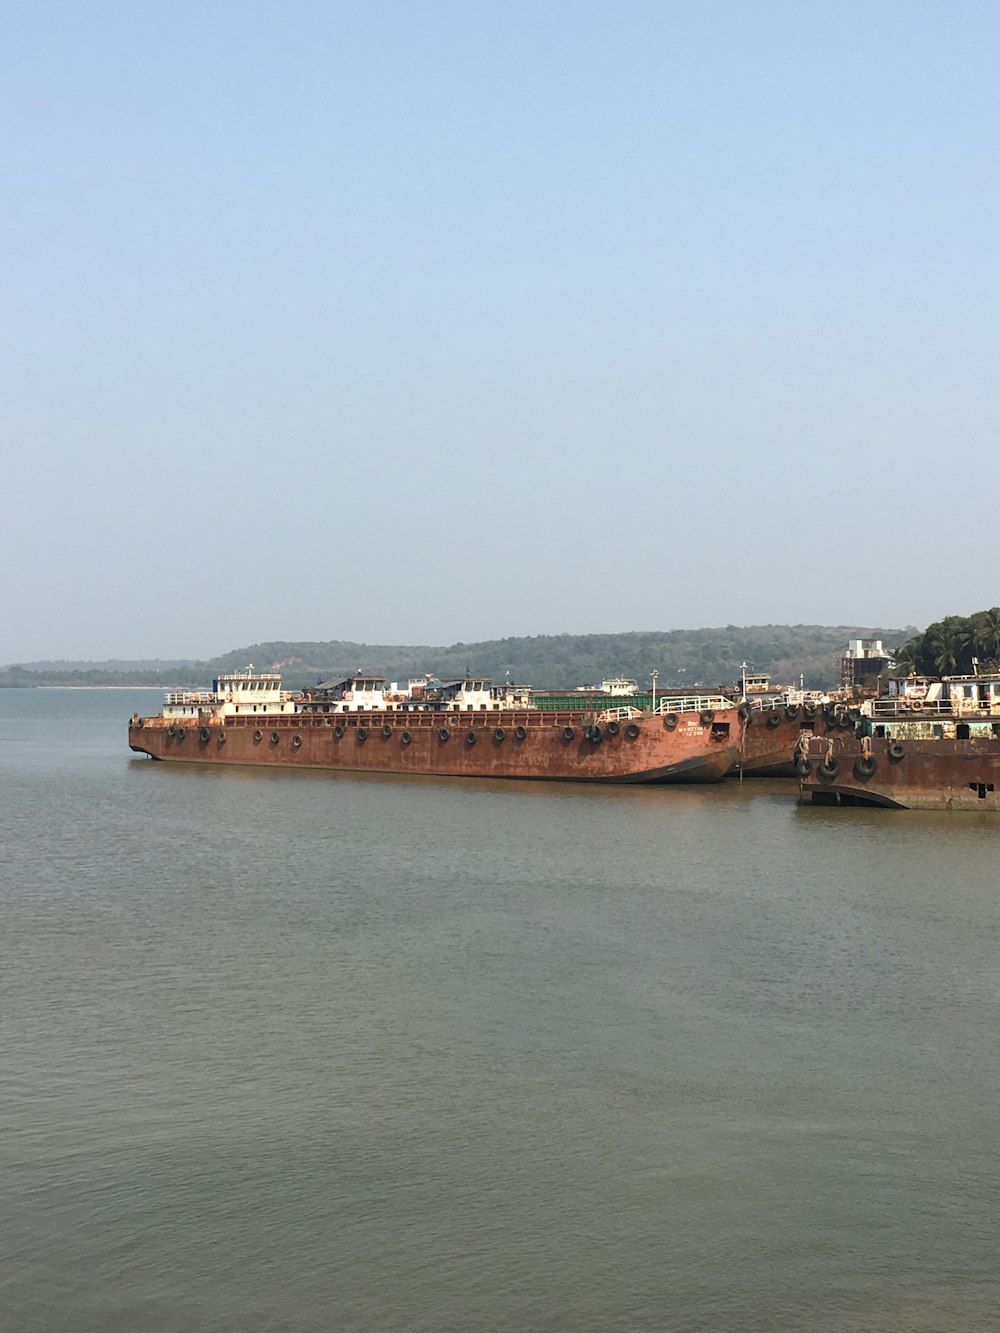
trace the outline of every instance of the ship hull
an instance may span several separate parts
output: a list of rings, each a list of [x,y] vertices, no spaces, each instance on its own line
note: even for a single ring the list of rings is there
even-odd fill
[[[796,777],[795,754],[803,730],[818,731],[824,730],[828,722],[826,714],[813,708],[806,712],[801,705],[779,705],[772,708],[751,708],[747,714],[742,735],[738,767],[743,776]]]
[[[846,731],[853,736],[854,720],[842,709],[817,707],[814,703],[751,707],[746,716],[738,767],[744,776],[796,777],[796,755],[810,736],[842,735]]]
[[[815,804],[860,804],[920,810],[1000,810],[1000,738],[892,740],[886,737],[866,738],[867,749],[859,738],[851,734],[831,740],[814,738],[805,749],[800,763],[800,795],[803,802]]]
[[[594,715],[496,711],[480,714],[388,712],[295,715],[190,719],[178,724],[165,717],[134,719],[128,731],[131,750],[159,760],[213,764],[470,777],[617,783],[710,782],[722,779],[738,761],[741,722],[736,709],[719,711],[709,723],[698,714],[681,714],[672,727],[658,714],[600,726],[600,739],[587,735]]]

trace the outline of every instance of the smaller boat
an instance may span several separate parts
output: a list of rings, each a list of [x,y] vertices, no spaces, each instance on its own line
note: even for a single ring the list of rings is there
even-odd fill
[[[854,725],[822,735],[803,735],[795,757],[802,801],[813,804],[872,805],[911,809],[1000,810],[1000,674],[946,677],[940,680],[913,677],[890,682],[888,694],[865,702]]]
[[[591,692],[624,697],[633,696],[638,693],[637,680],[621,677],[603,678],[599,686],[581,686],[577,689],[582,692],[592,691]]]

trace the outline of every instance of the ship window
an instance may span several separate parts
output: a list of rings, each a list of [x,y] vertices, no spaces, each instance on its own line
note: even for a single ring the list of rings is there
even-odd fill
[[[970,738],[970,726],[966,723],[959,723],[956,727],[956,738],[966,740]]]

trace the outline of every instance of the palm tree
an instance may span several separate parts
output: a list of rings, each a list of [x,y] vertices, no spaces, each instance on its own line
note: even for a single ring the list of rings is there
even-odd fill
[[[919,634],[897,649],[894,656],[895,670],[902,675],[918,672],[923,639]]]
[[[975,651],[994,665],[1000,658],[1000,607],[995,607],[981,613],[976,618],[976,631],[974,641]]]
[[[948,617],[928,631],[928,644],[936,671],[942,675],[956,674],[961,670],[971,669],[971,662],[968,658],[972,640],[971,630],[966,622],[960,617]]]

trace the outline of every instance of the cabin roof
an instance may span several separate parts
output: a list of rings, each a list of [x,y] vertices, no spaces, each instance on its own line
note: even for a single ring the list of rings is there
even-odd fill
[[[321,681],[314,689],[330,689],[343,688],[358,681],[370,682],[379,685],[384,684],[385,677],[380,675],[357,672],[346,677],[333,680]]]
[[[282,677],[280,673],[250,673],[243,671],[237,671],[233,672],[224,672],[218,674],[218,679],[223,679],[229,681],[257,681],[261,680],[276,681],[281,681]]]

